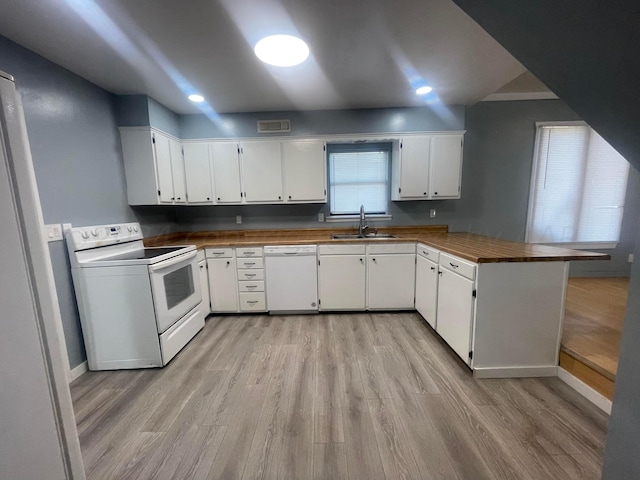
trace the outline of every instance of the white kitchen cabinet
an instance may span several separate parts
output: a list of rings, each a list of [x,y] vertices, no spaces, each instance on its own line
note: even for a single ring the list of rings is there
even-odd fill
[[[237,142],[221,141],[209,142],[209,152],[211,158],[215,191],[215,201],[219,204],[236,204],[241,203],[242,199],[241,173],[240,164],[239,146]]]
[[[363,311],[366,307],[366,257],[365,244],[361,245],[319,245],[319,251],[318,284],[320,304],[320,310],[324,311],[339,310],[356,310]]]
[[[474,281],[467,278],[447,268],[441,267],[438,288],[437,317],[437,325],[436,330],[465,363],[471,364],[471,339],[474,314]]]
[[[367,245],[367,309],[372,310],[401,309],[414,309],[415,275],[415,244],[391,244],[387,245]]]
[[[438,284],[439,268],[437,260],[435,262],[418,253],[416,257],[416,273],[415,296],[415,308],[429,324],[432,328],[436,329]]]
[[[451,199],[460,198],[462,159],[463,135],[440,135],[431,137],[430,152],[429,190],[431,199]]]
[[[186,202],[186,193],[184,163],[180,141],[164,133],[148,127],[124,127],[120,129],[127,188],[128,204],[134,205],[173,204]]]
[[[213,189],[211,171],[211,164],[209,154],[209,145],[206,143],[184,143],[183,147],[185,178],[187,197],[188,204],[213,204]]]
[[[324,141],[314,140],[281,141],[284,196],[284,201],[297,203],[306,202],[326,202],[326,184],[327,180],[325,146]]]
[[[244,198],[246,203],[280,203],[283,199],[282,168],[282,158],[280,141],[250,141],[241,143],[241,152]]]
[[[417,136],[415,137],[407,137],[400,140],[400,145],[399,152],[396,159],[391,163],[394,163],[394,173],[396,178],[392,190],[392,196],[393,200],[420,200],[429,198],[429,159],[431,136]]]
[[[209,285],[208,281],[207,266],[205,255],[203,251],[199,249],[198,254],[198,262],[200,281],[201,288],[202,294],[201,313],[203,318],[206,319],[211,310]]]
[[[407,200],[427,200],[460,198],[460,190],[462,158],[463,134],[435,134],[405,137],[399,140],[399,147],[392,160],[392,200],[396,201]]]
[[[238,288],[236,268],[236,259],[232,257],[224,258],[207,258],[208,277],[210,292],[211,312],[237,312],[239,307],[238,300]]]

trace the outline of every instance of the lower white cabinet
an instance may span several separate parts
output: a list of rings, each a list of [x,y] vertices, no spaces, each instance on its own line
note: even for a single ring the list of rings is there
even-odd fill
[[[416,256],[416,274],[415,297],[415,308],[429,324],[432,328],[436,329],[438,290],[439,268],[437,261],[433,261],[420,254],[418,247],[418,253]]]
[[[206,260],[204,251],[200,250],[198,252],[198,261],[200,281],[202,296],[201,310],[203,318],[206,318],[210,312],[211,309],[208,276],[207,272],[208,272]]]
[[[438,289],[437,314],[437,325],[436,330],[462,360],[469,364],[471,363],[471,339],[474,314],[474,282],[458,274],[447,268],[440,267]]]
[[[320,306],[320,310],[324,311],[337,310],[366,310],[366,258],[365,245],[319,245],[318,283]]]
[[[414,309],[415,277],[415,244],[391,244],[387,245],[367,245],[367,306],[369,310],[406,309]]]
[[[216,258],[207,258],[208,277],[210,292],[211,312],[237,312],[239,307],[238,299],[238,291],[235,256],[230,257]]]

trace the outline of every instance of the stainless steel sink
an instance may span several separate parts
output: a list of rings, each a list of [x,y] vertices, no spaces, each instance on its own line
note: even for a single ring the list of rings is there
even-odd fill
[[[379,233],[377,234],[366,234],[363,236],[356,234],[337,234],[332,236],[333,239],[343,239],[341,240],[350,239],[355,240],[364,239],[368,240],[397,238],[397,236],[389,234],[383,233]]]

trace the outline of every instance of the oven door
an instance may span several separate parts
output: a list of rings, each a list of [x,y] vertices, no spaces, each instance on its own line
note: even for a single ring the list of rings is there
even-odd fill
[[[161,334],[201,302],[201,290],[196,250],[168,259],[149,266],[149,271],[158,331]]]

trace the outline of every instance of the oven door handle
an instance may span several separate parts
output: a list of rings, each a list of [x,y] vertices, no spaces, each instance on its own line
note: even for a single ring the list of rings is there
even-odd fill
[[[185,262],[194,258],[197,256],[197,251],[193,251],[188,253],[180,255],[180,256],[160,262],[154,265],[149,265],[149,272],[156,272],[175,265],[181,263]]]

